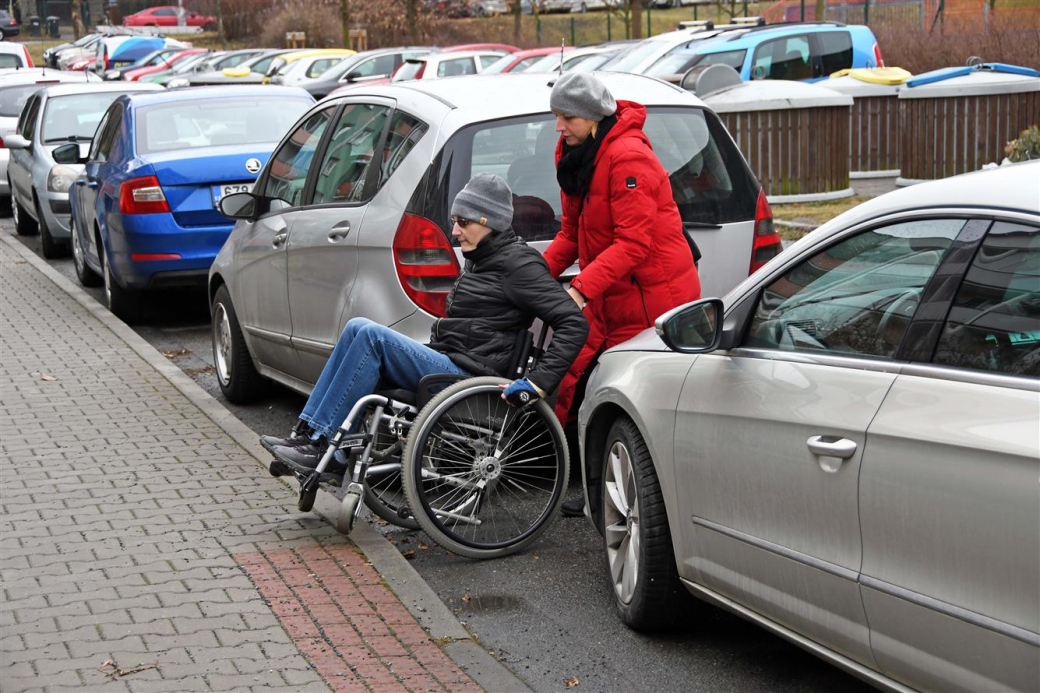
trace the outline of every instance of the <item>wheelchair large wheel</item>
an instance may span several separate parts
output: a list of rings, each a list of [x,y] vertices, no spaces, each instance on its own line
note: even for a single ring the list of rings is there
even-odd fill
[[[456,554],[479,559],[499,557],[519,551],[537,539],[557,515],[564,498],[569,471],[569,460],[563,429],[548,405],[540,400],[523,408],[513,408],[502,399],[499,385],[509,381],[491,376],[459,381],[436,395],[414,420],[404,451],[404,484],[408,502],[416,520],[435,542]]]
[[[404,491],[401,475],[401,451],[397,437],[383,425],[378,429],[373,446],[373,456],[364,480],[365,493],[364,498],[365,505],[376,515],[389,523],[408,529],[418,529],[419,525],[412,517]],[[369,429],[371,410],[364,422],[364,428]]]

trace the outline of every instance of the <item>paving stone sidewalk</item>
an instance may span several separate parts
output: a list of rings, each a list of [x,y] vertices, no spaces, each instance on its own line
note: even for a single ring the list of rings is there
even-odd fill
[[[195,690],[378,691],[469,691],[481,688],[427,633],[361,550],[315,515],[297,513],[295,492],[266,473],[259,461],[180,388],[82,304],[4,238],[0,248],[0,690],[191,691]],[[399,585],[419,579],[412,574],[395,577]]]

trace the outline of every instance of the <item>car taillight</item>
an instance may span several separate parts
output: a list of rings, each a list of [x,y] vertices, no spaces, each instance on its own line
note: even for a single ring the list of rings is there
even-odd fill
[[[26,62],[26,66],[30,68],[34,67],[34,63],[28,50],[24,43],[23,45],[23,49],[25,57]]]
[[[120,187],[119,204],[120,214],[146,214],[171,212],[156,176],[147,176],[126,181]]]
[[[4,144],[2,136],[0,136],[0,149],[5,149],[6,147],[6,145]]]
[[[881,51],[879,45],[875,42],[873,49],[876,67],[884,67],[884,63]]]
[[[459,267],[453,250],[442,229],[429,219],[405,212],[399,225],[392,245],[395,268],[400,282],[407,296],[422,309],[438,317],[444,317],[446,313],[446,299],[459,272]]]
[[[770,260],[778,255],[782,249],[781,240],[774,227],[772,213],[763,190],[760,190],[757,203],[749,275],[755,272]]]

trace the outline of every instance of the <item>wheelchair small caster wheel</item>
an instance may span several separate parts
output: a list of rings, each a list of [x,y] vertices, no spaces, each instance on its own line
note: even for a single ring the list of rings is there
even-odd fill
[[[297,507],[300,512],[308,512],[312,510],[317,496],[317,485],[307,490],[306,485],[301,485],[300,494],[298,500]]]
[[[291,475],[291,470],[282,462],[276,459],[271,461],[268,468],[270,474],[274,477],[278,477]]]
[[[347,493],[342,500],[339,514],[337,520],[337,530],[344,534],[350,534],[353,528],[358,512],[362,497],[354,493]]]

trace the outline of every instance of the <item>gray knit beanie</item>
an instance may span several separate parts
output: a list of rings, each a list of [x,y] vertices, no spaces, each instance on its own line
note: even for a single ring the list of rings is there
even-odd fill
[[[598,121],[607,116],[613,115],[617,109],[616,101],[602,81],[593,74],[586,72],[567,72],[556,81],[550,94],[550,107],[553,112]]]
[[[456,196],[451,209],[452,215],[471,220],[499,231],[504,231],[511,227],[513,215],[512,192],[504,179],[497,175],[488,172],[475,175]]]

